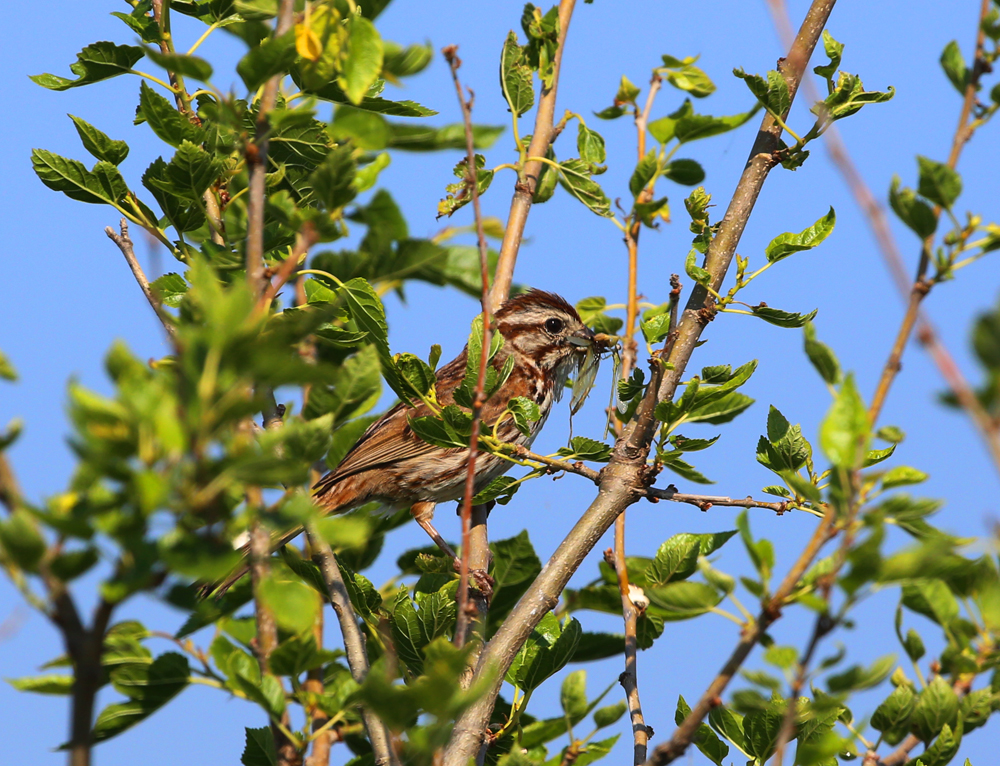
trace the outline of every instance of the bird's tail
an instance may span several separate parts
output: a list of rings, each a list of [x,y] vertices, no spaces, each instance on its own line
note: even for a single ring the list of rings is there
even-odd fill
[[[314,487],[313,501],[328,514],[344,513],[366,501],[368,497],[362,497],[363,492],[359,493],[357,477],[347,477],[343,480],[330,481],[329,475]],[[249,562],[250,548],[248,543],[240,547],[243,560],[238,568],[220,582],[202,585],[199,590],[199,595],[203,598],[211,596],[217,598],[221,597],[250,571]],[[276,551],[296,537],[303,531],[303,527],[296,528],[272,539],[271,552]]]

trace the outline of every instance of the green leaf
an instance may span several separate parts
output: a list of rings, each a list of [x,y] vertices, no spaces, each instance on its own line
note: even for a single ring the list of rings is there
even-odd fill
[[[103,160],[113,165],[119,165],[128,156],[129,148],[125,142],[120,140],[113,140],[104,133],[83,120],[73,115],[69,115],[75,126],[85,149],[98,160]]]
[[[909,629],[905,638],[902,643],[905,650],[908,656],[912,662],[916,662],[923,657],[926,652],[924,644],[921,637],[913,628]]]
[[[823,102],[819,102],[812,107],[811,111],[824,120],[838,120],[853,115],[867,104],[885,102],[892,99],[895,94],[894,88],[890,86],[886,92],[870,91],[865,91],[861,79],[857,76],[841,71],[831,93]]]
[[[408,46],[404,49],[394,43],[383,41],[383,75],[389,79],[389,75],[396,78],[400,78],[414,75],[424,70],[432,61],[434,54],[433,48],[429,45],[413,44]]]
[[[755,400],[739,392],[730,392],[720,397],[712,399],[696,406],[686,414],[684,418],[685,422],[702,422],[717,425],[729,422],[752,405]]]
[[[32,166],[42,183],[51,189],[62,192],[72,199],[93,204],[107,204],[116,206],[124,199],[129,190],[117,167],[108,162],[99,161],[90,172],[80,161],[65,158],[42,149],[33,149],[32,154]]]
[[[887,678],[895,666],[896,660],[896,654],[890,654],[880,658],[867,668],[859,666],[854,666],[841,673],[828,677],[827,682],[829,691],[834,694],[844,692],[868,689],[878,685]]]
[[[621,78],[618,90],[615,97],[615,103],[618,104],[634,103],[640,93],[640,89],[631,82],[624,74]]]
[[[697,250],[691,249],[687,255],[685,263],[685,271],[687,275],[701,285],[708,285],[711,281],[712,277],[711,273],[696,264],[696,260],[698,256]]]
[[[908,730],[908,723],[916,704],[916,698],[911,688],[905,684],[901,684],[878,706],[872,716],[871,723],[873,728],[881,732],[889,744],[895,744],[902,740]]]
[[[355,198],[357,191],[355,184],[356,165],[353,159],[350,146],[345,144],[329,152],[321,164],[309,175],[309,183],[313,190],[316,201],[320,202],[331,212],[343,207]]]
[[[945,726],[955,727],[957,720],[959,703],[958,696],[949,683],[941,676],[935,675],[919,695],[910,719],[910,728],[922,741],[928,742],[942,732]]]
[[[845,379],[835,400],[822,423],[820,433],[820,442],[824,453],[834,466],[847,470],[853,470],[863,458],[871,438],[871,427],[867,411],[855,385],[853,375],[848,374]]]
[[[604,728],[612,725],[618,721],[624,714],[627,710],[627,704],[624,700],[617,703],[599,708],[594,711],[593,718],[594,724],[596,728]]]
[[[691,619],[705,613],[719,604],[724,596],[712,586],[700,582],[680,581],[657,587],[650,587],[644,591],[661,616],[670,621]]]
[[[111,42],[101,41],[87,46],[77,54],[77,61],[70,65],[70,69],[78,78],[73,80],[50,74],[30,76],[31,81],[50,90],[62,91],[72,88],[90,84],[129,72],[132,68],[144,55],[143,49],[137,46],[117,45]]]
[[[29,572],[35,571],[38,564],[45,553],[47,546],[33,517],[26,511],[17,509],[6,520],[0,521],[0,545],[6,558],[19,568]]]
[[[914,191],[908,188],[900,188],[900,178],[894,175],[890,188],[889,196],[890,206],[903,223],[916,233],[922,240],[934,234],[937,228],[938,220],[930,206],[925,202],[917,197]]]
[[[296,57],[294,29],[279,36],[270,38],[259,45],[251,48],[236,65],[236,71],[243,81],[248,91],[254,92],[270,78],[288,71]]]
[[[565,715],[571,718],[581,718],[586,714],[588,705],[586,690],[586,670],[578,670],[567,675],[562,684],[560,694],[560,704]]]
[[[797,234],[789,232],[780,235],[772,240],[766,248],[765,252],[768,262],[772,263],[777,262],[794,253],[814,248],[826,239],[834,229],[836,219],[835,210],[831,207],[828,213],[809,227]]]
[[[513,417],[514,422],[519,431],[526,436],[531,436],[531,422],[537,422],[541,416],[541,412],[539,407],[533,400],[520,396],[510,400],[507,407]]]
[[[817,340],[814,325],[810,322],[803,324],[804,332],[804,346],[807,357],[825,382],[831,386],[839,383],[841,378],[841,371],[836,355],[827,345]]]
[[[434,387],[436,381],[434,371],[421,359],[414,354],[404,353],[393,356],[395,365],[401,379],[407,383],[419,397],[425,395]]]
[[[377,80],[382,70],[383,60],[383,45],[380,35],[371,21],[362,16],[352,15],[350,19],[347,56],[343,63],[338,83],[353,104],[360,106],[369,89]]]
[[[687,186],[695,186],[701,183],[705,177],[705,171],[697,161],[689,159],[678,159],[670,162],[665,166],[661,172],[663,176],[679,184]]]
[[[694,743],[698,748],[710,761],[718,766],[723,766],[724,760],[728,757],[729,747],[717,737],[708,724],[700,723],[693,739]],[[679,726],[691,714],[691,710],[683,696],[679,696],[675,716],[675,723]]]
[[[750,308],[753,315],[762,319],[768,323],[783,328],[796,328],[803,327],[813,319],[818,312],[818,309],[806,314],[788,312],[770,307],[757,305]]]
[[[533,75],[531,67],[527,64],[524,48],[518,44],[516,35],[512,30],[505,40],[500,59],[500,81],[502,92],[510,110],[514,115],[519,117],[531,108],[534,104]]]
[[[18,377],[17,373],[13,365],[5,354],[0,350],[0,379],[11,381],[16,381]]]
[[[568,617],[566,622],[561,624],[553,614],[547,613],[518,652],[505,676],[506,680],[526,692],[534,690],[546,679],[562,668],[571,657],[582,632],[579,621]]]
[[[716,86],[703,70],[691,64],[687,64],[677,69],[666,69],[663,73],[664,78],[673,86],[678,89],[684,91],[697,98],[703,98],[712,94],[716,90]],[[665,60],[669,57],[664,56]]]
[[[199,146],[185,140],[180,145],[164,170],[163,180],[150,179],[150,183],[164,191],[178,196],[189,201],[197,202],[208,188],[217,180],[223,170],[222,162]]]
[[[205,139],[205,131],[192,123],[172,106],[170,102],[143,81],[140,86],[139,112],[156,135],[167,144],[176,148],[186,141],[200,145]]]
[[[588,128],[584,123],[580,122],[578,128],[578,134],[577,141],[578,153],[581,160],[596,165],[602,165],[606,160],[606,152],[605,143],[603,137],[595,131]]]
[[[711,484],[716,482],[709,479],[680,457],[684,452],[679,451],[662,452],[658,452],[658,458],[662,461],[663,465],[689,481],[701,484]]]
[[[833,38],[828,30],[824,30],[823,35],[824,50],[830,60],[828,65],[817,65],[813,70],[816,74],[830,81],[831,88],[833,76],[839,67],[841,62],[844,45]]]
[[[957,753],[962,739],[962,726],[960,722],[956,729],[946,724],[937,738],[919,757],[918,762],[924,766],[947,766]]]
[[[791,103],[791,98],[787,82],[782,74],[773,70],[768,71],[766,79],[757,74],[747,74],[742,68],[737,68],[733,70],[734,76],[742,79],[753,94],[769,111],[783,117],[787,112]]]
[[[163,275],[152,282],[150,286],[153,293],[160,301],[164,305],[173,308],[177,308],[180,304],[182,299],[189,289],[189,285],[180,275],[171,272]]]
[[[489,485],[473,496],[473,505],[484,505],[490,502],[495,501],[501,505],[505,505],[509,502],[520,487],[520,483],[512,477],[502,476],[493,480]]]
[[[743,721],[744,734],[744,749],[761,764],[767,761],[774,752],[784,717],[783,713],[778,710],[769,709],[765,710],[753,710],[746,715]]]
[[[197,229],[205,223],[205,215],[202,209],[203,201],[185,197],[182,189],[175,189],[175,183],[167,176],[167,163],[158,157],[147,169],[142,177],[142,183],[153,195],[168,221],[179,232],[185,232]],[[180,296],[177,296],[176,303],[179,306]],[[177,283],[173,282],[174,287],[179,288]]]
[[[559,181],[570,193],[596,214],[603,217],[611,217],[610,201],[600,186],[591,177],[591,166],[580,159],[570,159],[559,164]]]
[[[653,561],[646,570],[645,575],[648,582],[651,586],[662,586],[670,582],[684,580],[697,570],[698,557],[701,553],[701,544],[695,535],[683,533],[671,537],[660,546]]]
[[[927,617],[942,626],[946,626],[959,615],[958,603],[948,586],[940,580],[919,580],[907,583],[903,586],[901,603],[911,610]]]
[[[946,209],[950,209],[962,191],[962,183],[959,174],[948,166],[918,155],[919,178],[918,187],[918,193],[932,202]]]
[[[277,766],[277,756],[273,733],[270,727],[253,728],[245,727],[245,747],[241,757],[241,765],[246,766]]]
[[[885,490],[903,486],[921,483],[925,481],[929,478],[927,474],[917,469],[906,466],[897,466],[884,474],[882,478],[882,485]]]
[[[438,127],[405,123],[388,123],[387,148],[411,151],[437,151],[443,149],[466,149],[464,126],[461,122]],[[504,131],[504,126],[496,125],[473,125],[473,136],[474,148],[482,150],[490,148]],[[344,110],[357,111],[352,108],[343,108]],[[338,109],[338,119],[342,110]]]
[[[638,163],[635,168],[629,182],[629,188],[634,197],[638,197],[639,195],[647,185],[656,175],[658,165],[657,152],[651,149]]]
[[[640,329],[647,343],[652,345],[658,343],[666,337],[670,330],[671,317],[669,313],[657,314],[648,320],[641,322]]]
[[[178,653],[168,652],[158,657],[149,665],[126,665],[112,671],[111,680],[116,689],[130,698],[128,702],[109,705],[98,716],[93,729],[92,737],[94,742],[101,742],[118,735],[146,718],[169,701],[187,686],[190,672],[187,659]]]
[[[453,170],[454,175],[460,179],[458,183],[446,185],[447,196],[438,203],[438,217],[445,215],[449,216],[472,200],[470,177],[467,170],[468,166],[468,157],[463,157],[456,165]],[[485,156],[475,153],[476,171],[476,188],[479,195],[484,194],[490,186],[494,176],[494,171],[485,169]]]
[[[957,42],[953,40],[948,43],[941,54],[940,63],[948,79],[958,92],[963,96],[965,95],[969,76],[968,69]]]
[[[45,675],[34,677],[28,677],[13,679],[6,679],[16,690],[20,691],[54,695],[68,695],[72,694],[74,679],[72,675]]]
[[[395,370],[389,349],[387,335],[388,329],[384,309],[380,300],[368,282],[360,278],[355,278],[345,283],[340,292],[346,299],[351,316],[358,328],[367,332],[378,354],[383,376],[393,391],[406,400],[405,387]]]
[[[583,460],[588,460],[600,462],[606,462],[611,457],[611,447],[601,442],[585,437],[573,437],[571,440],[571,446],[560,448],[558,454],[564,457],[572,457]]]
[[[208,82],[212,76],[213,70],[210,64],[205,60],[197,56],[173,53],[163,53],[153,47],[145,48],[145,55],[157,64],[169,72],[185,77],[189,77],[202,82]]]
[[[300,580],[279,579],[275,574],[260,584],[259,596],[267,604],[279,626],[292,633],[297,634],[307,630],[313,625],[319,604],[312,589]]]

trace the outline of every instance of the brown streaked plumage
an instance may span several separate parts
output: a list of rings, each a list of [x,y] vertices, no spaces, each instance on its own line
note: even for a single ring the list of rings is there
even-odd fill
[[[377,500],[392,509],[409,506],[416,520],[448,555],[455,556],[431,523],[434,504],[462,498],[468,458],[468,449],[445,449],[424,442],[411,430],[408,419],[432,414],[424,403],[412,408],[400,402],[369,427],[337,467],[314,485],[314,501],[329,513],[343,513]],[[504,338],[504,344],[491,363],[499,369],[511,354],[515,360],[510,377],[482,407],[481,420],[490,429],[513,397],[524,396],[538,403],[542,417],[530,425],[529,435],[522,434],[509,418],[499,425],[498,436],[505,441],[530,446],[549,415],[552,403],[560,398],[568,376],[579,364],[588,345],[593,342],[594,333],[584,325],[575,309],[558,295],[536,289],[509,299],[496,313],[492,325]],[[460,355],[436,372],[436,395],[442,406],[454,403],[454,393],[465,377],[467,348]],[[490,454],[477,455],[475,491],[479,492],[512,466],[510,462]],[[229,588],[246,570],[241,570],[226,580],[221,589]],[[301,532],[299,528],[280,538],[279,546]]]

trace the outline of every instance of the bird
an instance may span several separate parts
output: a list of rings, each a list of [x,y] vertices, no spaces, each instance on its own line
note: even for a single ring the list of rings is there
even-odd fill
[[[414,519],[446,554],[455,559],[456,555],[431,522],[436,504],[463,499],[469,453],[467,448],[445,448],[423,441],[412,429],[410,419],[434,414],[428,404],[399,402],[366,430],[335,469],[326,474],[313,486],[312,500],[327,514],[343,514],[375,501],[390,511],[408,507]],[[500,440],[529,448],[565,389],[568,377],[584,363],[584,358],[599,359],[593,354],[587,356],[588,348],[602,350],[605,344],[587,327],[574,307],[554,293],[533,289],[510,298],[496,311],[491,325],[503,338],[503,344],[490,362],[498,371],[513,356],[512,373],[482,406],[480,416],[484,430],[493,428],[512,398],[525,397],[537,404],[541,417],[528,423],[527,435],[518,429],[510,417],[501,421],[496,432]],[[442,407],[455,403],[454,395],[466,376],[468,346],[453,360],[435,372],[437,402]],[[477,494],[514,465],[510,461],[494,454],[481,452],[476,456],[474,490]],[[245,564],[214,590],[223,593],[247,572]],[[302,532],[301,527],[277,538],[275,550]]]

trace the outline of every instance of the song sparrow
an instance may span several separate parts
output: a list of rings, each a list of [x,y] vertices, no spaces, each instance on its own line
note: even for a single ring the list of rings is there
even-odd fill
[[[375,500],[392,509],[409,506],[416,521],[448,555],[455,555],[431,522],[435,504],[463,497],[469,450],[460,448],[446,449],[424,442],[411,430],[409,419],[432,414],[425,403],[412,408],[400,402],[370,426],[337,467],[318,481],[314,488],[314,501],[329,513],[344,513]],[[549,415],[553,402],[560,399],[568,376],[581,364],[595,335],[582,321],[576,310],[558,295],[534,289],[509,299],[495,314],[493,326],[504,338],[503,345],[491,362],[499,370],[510,355],[514,357],[513,370],[506,382],[484,405],[480,414],[484,429],[492,428],[513,397],[528,397],[539,406],[541,417],[530,424],[528,436],[520,432],[509,417],[500,424],[497,434],[502,441],[530,446]],[[437,398],[442,407],[454,403],[454,394],[466,374],[467,347],[459,356],[436,372]],[[475,492],[479,492],[514,464],[496,455],[480,453],[475,462]],[[224,590],[245,573],[245,569],[233,574],[220,588]],[[277,541],[279,547],[302,530],[294,530]]]

